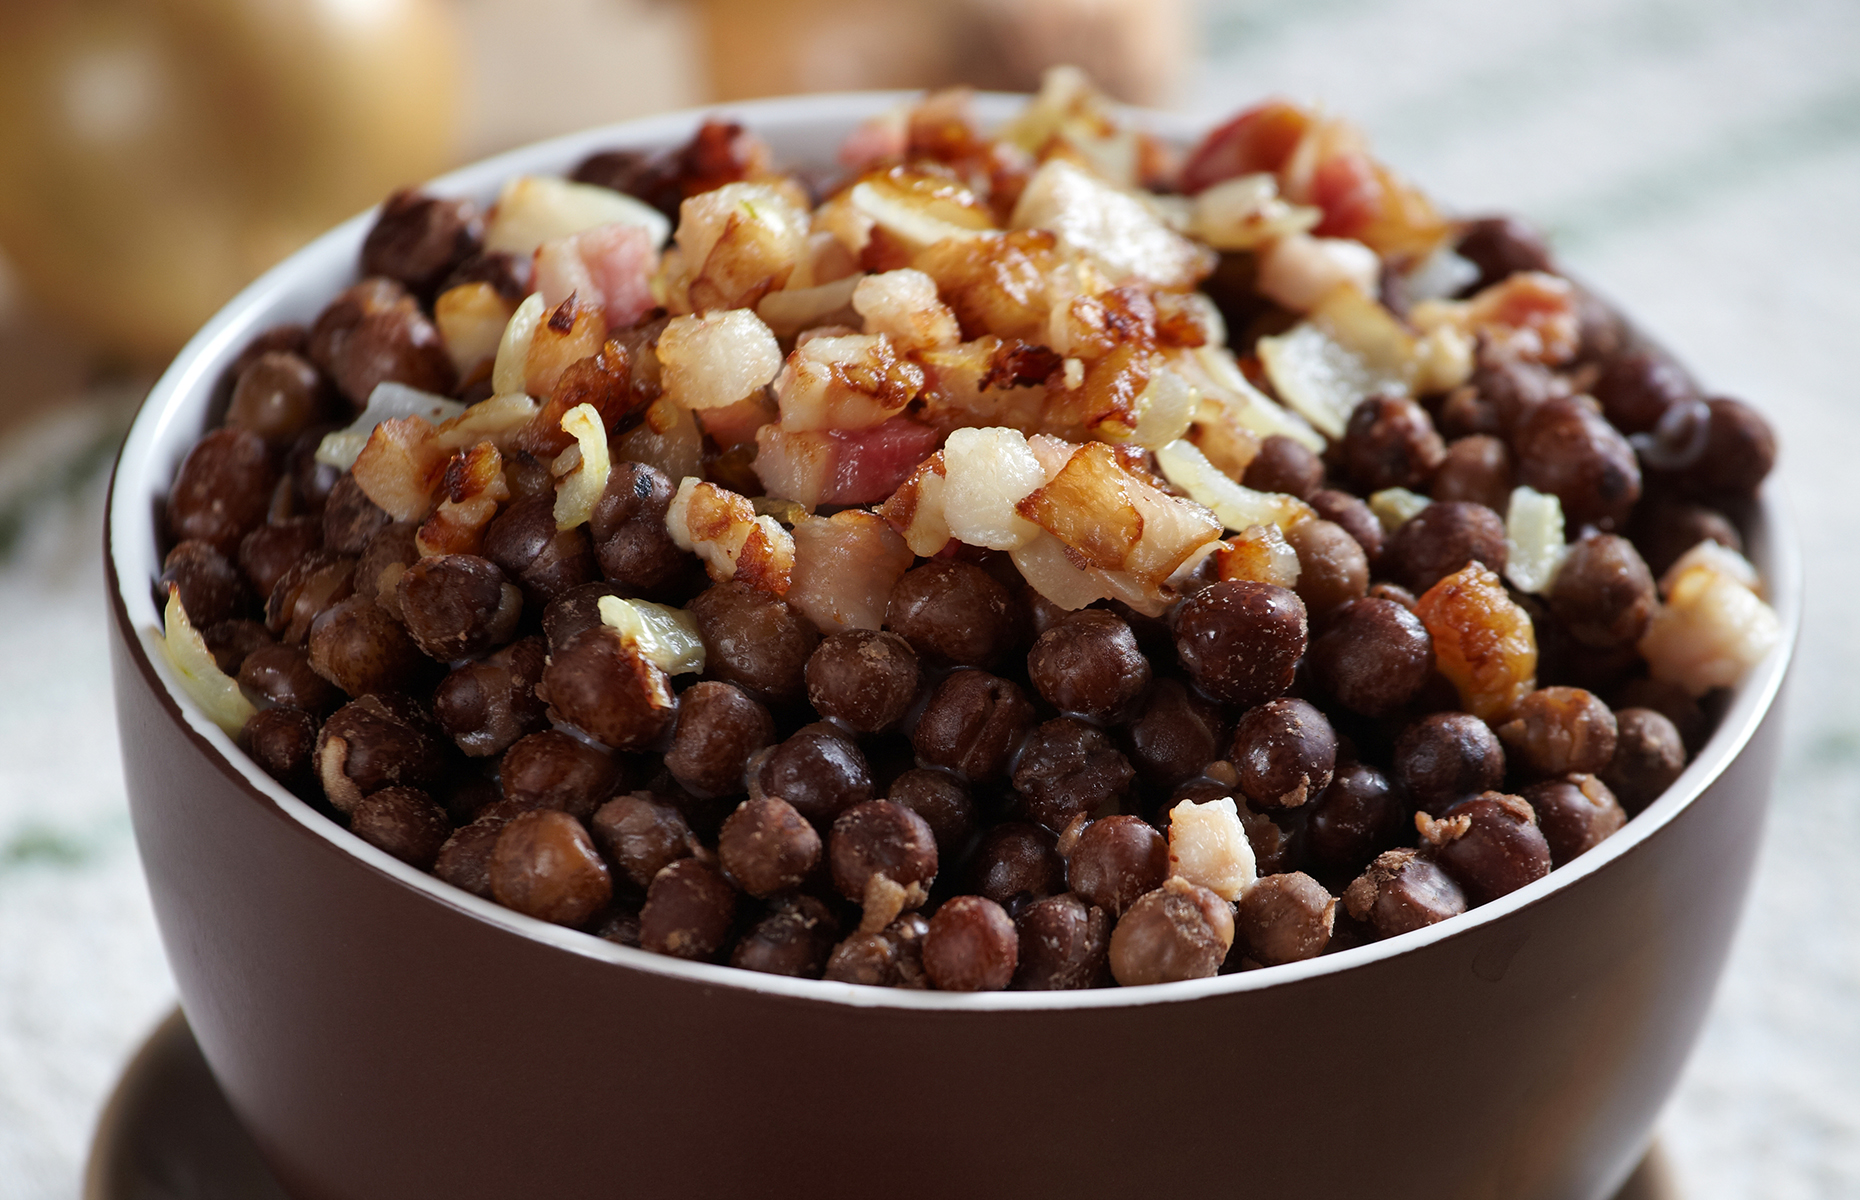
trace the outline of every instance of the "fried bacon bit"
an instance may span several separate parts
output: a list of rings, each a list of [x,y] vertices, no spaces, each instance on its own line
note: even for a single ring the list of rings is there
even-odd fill
[[[1678,684],[1697,697],[1715,688],[1734,686],[1782,640],[1781,624],[1773,609],[1753,590],[1754,570],[1739,556],[1708,541],[1709,552],[1689,551],[1661,580],[1666,603],[1657,610],[1639,645],[1655,679]]]
[[[510,499],[510,492],[503,474],[502,457],[496,446],[487,440],[453,455],[446,463],[441,484],[443,495],[437,507],[416,533],[415,545],[421,555],[458,554],[480,554],[485,529],[497,513],[499,504]]]
[[[701,428],[719,448],[726,450],[739,445],[748,444],[752,450],[757,430],[777,419],[778,413],[775,403],[765,390],[759,390],[735,404],[694,413]]]
[[[1296,553],[1286,541],[1277,525],[1252,525],[1236,536],[1225,540],[1215,552],[1218,576],[1224,580],[1246,580],[1269,583],[1289,589],[1295,587],[1300,574],[1300,564]]]
[[[599,306],[607,327],[619,328],[636,323],[655,306],[649,281],[658,264],[657,245],[650,231],[636,224],[615,222],[543,243],[535,252],[532,279],[548,305],[553,306],[576,294]]]
[[[1331,292],[1347,284],[1366,294],[1373,294],[1380,276],[1380,262],[1374,252],[1357,241],[1340,238],[1322,238],[1296,234],[1275,241],[1261,253],[1256,287],[1260,293],[1280,305],[1297,312],[1306,312],[1318,306]]]
[[[910,118],[907,108],[900,106],[877,114],[861,123],[842,141],[836,155],[839,165],[849,171],[862,173],[903,159],[909,147]]]
[[[434,439],[434,427],[423,418],[417,416],[385,420],[376,426],[350,471],[366,496],[397,521],[418,521],[424,519],[432,507],[432,495],[442,479],[449,455]]]
[[[1049,339],[1058,354],[1087,360],[1096,359],[1125,344],[1153,346],[1157,338],[1157,309],[1149,288],[1138,285],[1124,285],[1100,293],[1079,295],[1063,306],[1056,305],[1049,320]]]
[[[863,277],[852,293],[852,307],[863,319],[866,334],[885,334],[905,352],[950,347],[960,342],[960,329],[953,312],[939,300],[935,281],[921,271],[907,268]]]
[[[1037,370],[1045,348],[987,337],[946,349],[921,352],[915,358],[925,370],[925,387],[912,411],[915,417],[944,432],[964,427],[1003,426],[1031,433],[1038,429],[1045,402],[1044,389],[990,381],[1000,363],[1003,373],[1015,362],[1026,362],[1028,374]],[[1028,357],[1021,357],[1023,347]]]
[[[681,205],[676,254],[667,256],[661,290],[667,305],[677,311],[705,312],[754,306],[764,295],[782,288],[804,255],[809,227],[808,213],[793,204],[785,190],[768,183],[735,182],[689,198]]]
[[[808,517],[794,526],[794,570],[787,598],[824,633],[829,634],[853,628],[877,629],[882,626],[889,594],[900,577],[911,567],[915,557],[903,538],[880,515],[857,509],[847,509],[828,517]]]
[[[732,309],[703,316],[674,316],[661,335],[656,349],[665,394],[694,412],[728,407],[761,391],[781,370],[783,358],[775,336],[752,310]]]
[[[1475,561],[1441,580],[1420,597],[1415,610],[1432,638],[1438,670],[1456,686],[1465,710],[1489,722],[1504,718],[1535,686],[1537,648],[1530,616],[1510,598],[1499,576]]]
[[[988,335],[1039,342],[1045,340],[1049,305],[1047,279],[1059,262],[1056,237],[1044,229],[1026,229],[995,237],[945,241],[931,246],[916,256],[911,264],[935,280],[939,293],[958,317],[965,339],[975,339]]]
[[[668,398],[662,396],[648,407],[641,423],[614,441],[613,452],[620,460],[637,462],[656,467],[670,478],[679,479],[700,474],[703,460],[703,436],[691,412]]]
[[[812,338],[799,345],[773,383],[783,431],[850,430],[876,425],[900,414],[924,387],[924,368],[901,355],[886,334],[876,334]]]
[[[1312,116],[1299,106],[1283,99],[1271,99],[1243,112],[1205,136],[1192,152],[1182,170],[1180,184],[1184,193],[1194,195],[1226,180],[1261,172],[1276,174],[1286,163],[1312,123]]]
[[[480,281],[463,284],[441,293],[434,302],[434,321],[455,369],[463,379],[494,358],[500,341],[516,306],[502,296],[492,284]]]
[[[1094,441],[1077,449],[1057,476],[1022,500],[1016,508],[1020,515],[1056,537],[1076,554],[1079,564],[1106,570],[1120,570],[1143,534],[1144,520],[1130,494],[1132,481],[1118,463],[1110,446]]]
[[[535,328],[523,359],[523,391],[533,396],[549,396],[569,365],[599,352],[606,338],[606,324],[599,308],[575,295],[571,295],[548,312]]]
[[[982,377],[978,390],[1042,386],[1057,371],[1062,368],[1063,357],[1048,347],[1015,340],[999,343],[990,357],[986,373]]]
[[[564,462],[572,456],[568,453],[558,456],[554,469],[558,476],[554,516],[559,530],[571,529],[588,521],[607,484],[611,467],[607,433],[598,410],[592,404],[582,404],[568,411],[561,419],[561,428],[578,442],[577,460],[568,472],[561,469]]]
[[[788,591],[794,564],[795,546],[793,537],[772,517],[756,515],[750,501],[738,493],[691,477],[684,478],[667,512],[667,527],[679,548],[694,552],[702,559],[711,578],[719,582],[733,578],[778,596]]]
[[[821,504],[875,504],[891,496],[941,440],[936,430],[900,416],[863,429],[790,432],[773,423],[756,431],[757,454],[753,466],[768,495],[795,501],[811,508]]]
[[[943,452],[939,450],[922,461],[897,488],[877,511],[904,539],[909,549],[917,556],[933,557],[951,542],[951,533],[943,515],[943,491],[946,484],[946,470]]]
[[[565,431],[562,423],[568,411],[583,405],[591,406],[599,415],[603,426],[610,431],[623,424],[642,403],[631,385],[630,359],[623,346],[610,338],[596,353],[571,364],[560,375],[548,399],[516,437],[515,447],[544,458],[559,454],[576,440]]]
[[[1576,352],[1581,335],[1575,287],[1559,277],[1540,272],[1516,272],[1466,301],[1427,301],[1415,306],[1408,317],[1416,327],[1430,334],[1451,331],[1460,334],[1468,343],[1477,338],[1496,355],[1554,366],[1568,362]]]
[[[1071,440],[1083,440],[1094,435],[1121,441],[1135,433],[1142,407],[1139,400],[1151,380],[1151,350],[1140,342],[1119,344],[1098,359],[1085,364],[1082,386],[1069,389],[1050,389],[1042,420],[1042,431]]]

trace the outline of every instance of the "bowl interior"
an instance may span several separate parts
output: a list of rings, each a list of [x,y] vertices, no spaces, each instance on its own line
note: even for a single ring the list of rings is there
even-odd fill
[[[1065,992],[1002,992],[967,995],[875,988],[775,976],[651,954],[527,917],[450,886],[387,855],[316,812],[265,774],[184,694],[159,645],[162,620],[151,585],[160,574],[156,517],[174,471],[201,432],[225,369],[254,335],[279,322],[310,322],[333,295],[356,280],[360,245],[374,216],[372,209],[338,226],[266,273],[215,315],[179,354],[144,402],[121,451],[109,506],[106,549],[118,585],[112,599],[137,634],[135,651],[150,663],[177,715],[249,786],[255,803],[270,803],[312,836],[333,843],[366,865],[473,919],[485,921],[616,966],[825,1003],[980,1011],[1166,1003],[1265,987],[1343,970],[1463,934],[1504,918],[1628,854],[1691,802],[1744,745],[1781,687],[1799,630],[1801,568],[1797,543],[1774,484],[1755,509],[1747,534],[1750,552],[1784,627],[1782,644],[1737,689],[1710,741],[1667,793],[1600,846],[1525,888],[1437,926],[1295,964],[1171,984]],[[661,149],[684,142],[709,112],[691,111],[618,124],[549,140],[480,162],[432,181],[428,191],[490,202],[505,179],[520,173],[563,173],[595,149]],[[782,163],[831,163],[841,138],[860,121],[908,99],[911,93],[857,93],[740,103],[716,111],[740,120],[767,140]],[[1131,118],[1163,138],[1187,142],[1202,128],[1181,115],[1136,111]],[[987,124],[1003,120],[1025,102],[1025,96],[981,95],[976,108]]]

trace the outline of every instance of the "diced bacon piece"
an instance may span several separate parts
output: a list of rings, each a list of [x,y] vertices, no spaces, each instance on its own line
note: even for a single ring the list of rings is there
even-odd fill
[[[772,399],[763,391],[759,391],[735,404],[719,408],[711,408],[695,414],[704,432],[709,435],[719,448],[726,449],[744,443],[753,443],[758,429],[776,420],[777,410]]]
[[[736,182],[687,198],[681,206],[676,238],[682,278],[671,281],[667,299],[685,310],[699,312],[753,306],[767,293],[781,289],[805,254],[810,217],[793,203],[786,192],[772,184]]]
[[[1433,640],[1437,670],[1457,687],[1464,710],[1496,724],[1534,689],[1538,653],[1533,625],[1528,614],[1509,596],[1500,578],[1477,561],[1442,579],[1420,597],[1415,610]]]
[[[901,354],[886,335],[880,334],[813,338],[798,346],[774,382],[773,389],[781,411],[781,424],[784,431],[849,430],[876,425],[900,414],[923,388],[924,370]]]
[[[925,371],[920,417],[943,431],[966,427],[1001,426],[1031,433],[1039,428],[1047,394],[1039,385],[1057,364],[1035,347],[990,336],[946,348],[920,352],[916,358]],[[1038,381],[1027,381],[1024,375],[1046,365]]]
[[[1580,341],[1580,323],[1574,286],[1557,276],[1535,271],[1518,272],[1474,295],[1469,302],[1468,323],[1475,334],[1483,334],[1488,342],[1502,344],[1514,357],[1558,366],[1573,358]]]
[[[923,557],[933,557],[951,542],[951,533],[943,515],[943,493],[946,477],[943,452],[937,451],[919,464],[880,507],[877,513],[902,535],[913,554]]]
[[[894,344],[906,352],[951,347],[960,342],[960,329],[953,312],[939,299],[935,281],[922,271],[906,268],[863,277],[852,294],[852,306],[864,319],[867,334],[887,334]]]
[[[735,492],[690,476],[683,480],[667,512],[666,525],[678,547],[698,554],[712,580],[723,581],[734,577],[778,596],[788,591],[794,561],[794,539],[771,517],[756,515],[749,500]]]
[[[753,467],[770,496],[794,500],[811,508],[821,504],[873,504],[890,497],[939,443],[938,431],[905,418],[895,418],[865,429],[789,432],[772,423],[757,430],[758,453]]]
[[[1312,122],[1311,114],[1286,100],[1273,99],[1248,109],[1206,135],[1190,154],[1181,172],[1181,188],[1191,196],[1226,180],[1259,172],[1277,173],[1292,154]]]
[[[1774,610],[1739,578],[1739,572],[1722,570],[1712,558],[1700,557],[1682,571],[1666,576],[1666,603],[1657,610],[1638,646],[1655,679],[1678,684],[1697,697],[1715,688],[1734,686],[1782,640],[1782,626]]]
[[[536,251],[533,274],[534,286],[543,294],[546,304],[553,306],[575,293],[599,304],[610,329],[633,325],[655,306],[649,283],[660,259],[649,231],[635,224],[610,223],[564,238],[547,241]]]
[[[523,391],[533,396],[548,396],[571,365],[600,351],[605,340],[607,327],[600,309],[595,303],[582,300],[578,294],[568,297],[550,309],[542,321],[536,325],[523,359]]]
[[[1250,526],[1236,536],[1225,540],[1215,551],[1217,573],[1222,580],[1245,580],[1268,583],[1289,589],[1295,587],[1301,570],[1297,555],[1276,525],[1266,524]]]
[[[1047,483],[1047,475],[1022,434],[1007,428],[969,428],[951,432],[943,448],[946,482],[943,494],[944,516],[953,537],[967,544],[997,550],[1011,550],[1036,536],[1040,529],[1016,512],[1016,504]]]
[[[608,340],[597,353],[572,363],[558,376],[555,385],[531,422],[515,438],[515,447],[544,458],[561,453],[575,441],[562,423],[569,411],[584,404],[592,407],[598,414],[605,429],[612,432],[641,406],[644,397],[632,387],[631,358],[617,340]]]
[[[481,281],[459,285],[439,294],[434,303],[434,323],[444,341],[448,356],[462,379],[494,357],[503,333],[515,308],[493,285]]]
[[[904,157],[907,150],[910,120],[908,110],[901,106],[870,117],[855,128],[842,142],[836,155],[840,166],[850,171],[861,172]]]
[[[695,412],[731,406],[758,392],[774,379],[784,362],[774,334],[752,310],[732,309],[704,315],[674,317],[662,332],[656,350],[665,395]]]
[[[1316,237],[1297,232],[1274,242],[1261,253],[1256,286],[1261,294],[1292,311],[1307,312],[1319,305],[1330,292],[1343,285],[1353,286],[1366,295],[1373,295],[1378,284],[1381,263],[1374,251],[1358,242],[1342,238]]]
[[[432,506],[433,495],[441,480],[450,454],[433,439],[434,427],[424,419],[416,416],[382,421],[374,430],[350,471],[366,496],[399,522],[424,520]]]
[[[1109,570],[1120,570],[1143,534],[1144,518],[1130,494],[1135,481],[1123,470],[1110,446],[1093,442],[1074,452],[1057,476],[1019,502],[1018,513],[1057,538],[1077,555],[1081,565]]]
[[[1051,303],[1050,280],[1063,265],[1056,235],[1043,229],[1028,229],[992,237],[965,240],[951,239],[931,246],[915,257],[911,265],[934,278],[940,294],[957,316],[966,338],[979,338],[989,335],[1041,343],[1046,339]]]
[[[1062,159],[1051,159],[1040,167],[1021,194],[1011,222],[1014,229],[1040,228],[1054,232],[1064,250],[1092,261],[1115,284],[1138,278],[1166,288],[1191,288],[1213,269],[1213,252],[1173,231],[1139,200]]]
[[[792,581],[786,597],[826,635],[850,629],[879,629],[883,624],[888,597],[897,580],[911,567],[915,557],[903,538],[881,517],[865,510],[847,509],[828,517],[808,517],[792,528],[795,556]]]
[[[452,456],[446,464],[442,481],[442,499],[415,536],[415,545],[421,555],[482,553],[484,529],[497,513],[499,504],[510,499],[511,494],[503,475],[501,453],[488,439]]]

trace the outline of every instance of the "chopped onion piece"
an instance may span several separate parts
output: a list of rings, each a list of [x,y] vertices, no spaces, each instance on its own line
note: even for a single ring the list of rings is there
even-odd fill
[[[769,292],[757,304],[755,312],[778,337],[792,337],[805,330],[832,323],[850,323],[850,318],[857,316],[852,307],[852,295],[865,275],[856,273],[843,278],[816,286]]]
[[[1281,336],[1260,338],[1257,345],[1259,356],[1281,400],[1328,437],[1341,439],[1351,412],[1360,401],[1376,391],[1392,389],[1406,393],[1406,384],[1400,374],[1377,370],[1316,325],[1305,321]]]
[[[1202,398],[1193,385],[1179,373],[1161,364],[1153,368],[1148,384],[1138,398],[1138,418],[1130,440],[1139,445],[1153,449],[1180,439],[1188,432]]]
[[[1406,276],[1406,289],[1411,303],[1450,298],[1479,279],[1480,271],[1476,265],[1454,252],[1450,245],[1444,243],[1412,269]]]
[[[1368,499],[1368,505],[1387,533],[1392,535],[1409,520],[1432,502],[1429,498],[1403,488],[1390,488],[1372,494]]]
[[[1511,491],[1506,520],[1507,579],[1523,592],[1540,595],[1547,592],[1568,554],[1564,530],[1564,518],[1558,497],[1521,486]]]
[[[1200,391],[1205,399],[1217,401],[1236,424],[1262,438],[1277,435],[1288,437],[1321,455],[1326,448],[1326,439],[1302,417],[1277,403],[1252,384],[1241,370],[1231,351],[1224,346],[1209,344],[1190,351],[1174,351],[1165,355],[1166,359]]]
[[[1291,204],[1279,197],[1275,175],[1263,172],[1228,179],[1194,196],[1190,231],[1217,250],[1250,250],[1291,233],[1305,233],[1322,221],[1322,209]]]
[[[236,681],[221,670],[201,635],[191,623],[181,603],[177,589],[171,586],[164,611],[165,631],[162,644],[167,659],[176,672],[183,691],[200,706],[204,713],[229,735],[236,737],[256,710],[240,689]]]
[[[1237,483],[1213,465],[1200,450],[1190,442],[1179,440],[1155,450],[1157,463],[1167,481],[1210,510],[1225,528],[1239,533],[1256,525],[1272,525],[1286,531],[1315,515],[1312,509],[1301,500],[1288,494],[1260,492]]]
[[[643,600],[602,595],[597,604],[602,623],[618,631],[624,643],[668,674],[699,673],[705,669],[706,653],[696,619],[685,610]]]
[[[558,481],[554,512],[558,529],[567,530],[587,522],[607,485],[611,466],[605,427],[598,410],[585,402],[569,410],[561,419],[560,428],[576,438],[580,454],[580,464]]]
[[[395,382],[382,382],[371,393],[363,413],[349,426],[326,435],[320,443],[314,457],[317,462],[345,471],[352,467],[376,426],[388,419],[420,416],[435,424],[461,416],[468,410],[462,403]]]
[[[542,294],[536,291],[526,298],[513,313],[498,344],[492,375],[493,391],[498,394],[526,393],[525,374],[529,350],[536,331],[547,313],[547,306]]]

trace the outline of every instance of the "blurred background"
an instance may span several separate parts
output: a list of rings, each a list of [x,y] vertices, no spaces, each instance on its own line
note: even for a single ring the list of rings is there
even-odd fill
[[[1523,212],[1548,229],[1561,256],[1691,364],[1708,387],[1753,401],[1776,420],[1783,448],[1780,482],[1801,518],[1809,566],[1806,641],[1794,682],[1789,749],[1768,831],[1750,831],[1760,864],[1755,897],[1704,1039],[1660,1128],[1684,1197],[1836,1198],[1860,1192],[1860,914],[1840,900],[1860,852],[1860,631],[1848,610],[1859,581],[1852,460],[1860,430],[1860,8],[1850,0],[1565,0],[1555,6],[1409,0],[0,0],[0,1198],[74,1198],[95,1115],[129,1052],[174,1002],[124,810],[105,652],[99,532],[109,456],[146,388],[187,335],[244,283],[311,236],[404,183],[538,137],[642,114],[784,92],[950,84],[1026,88],[1050,62],[1079,62],[1120,98],[1218,117],[1273,92],[1324,104],[1364,125],[1384,158],[1459,212]]]

